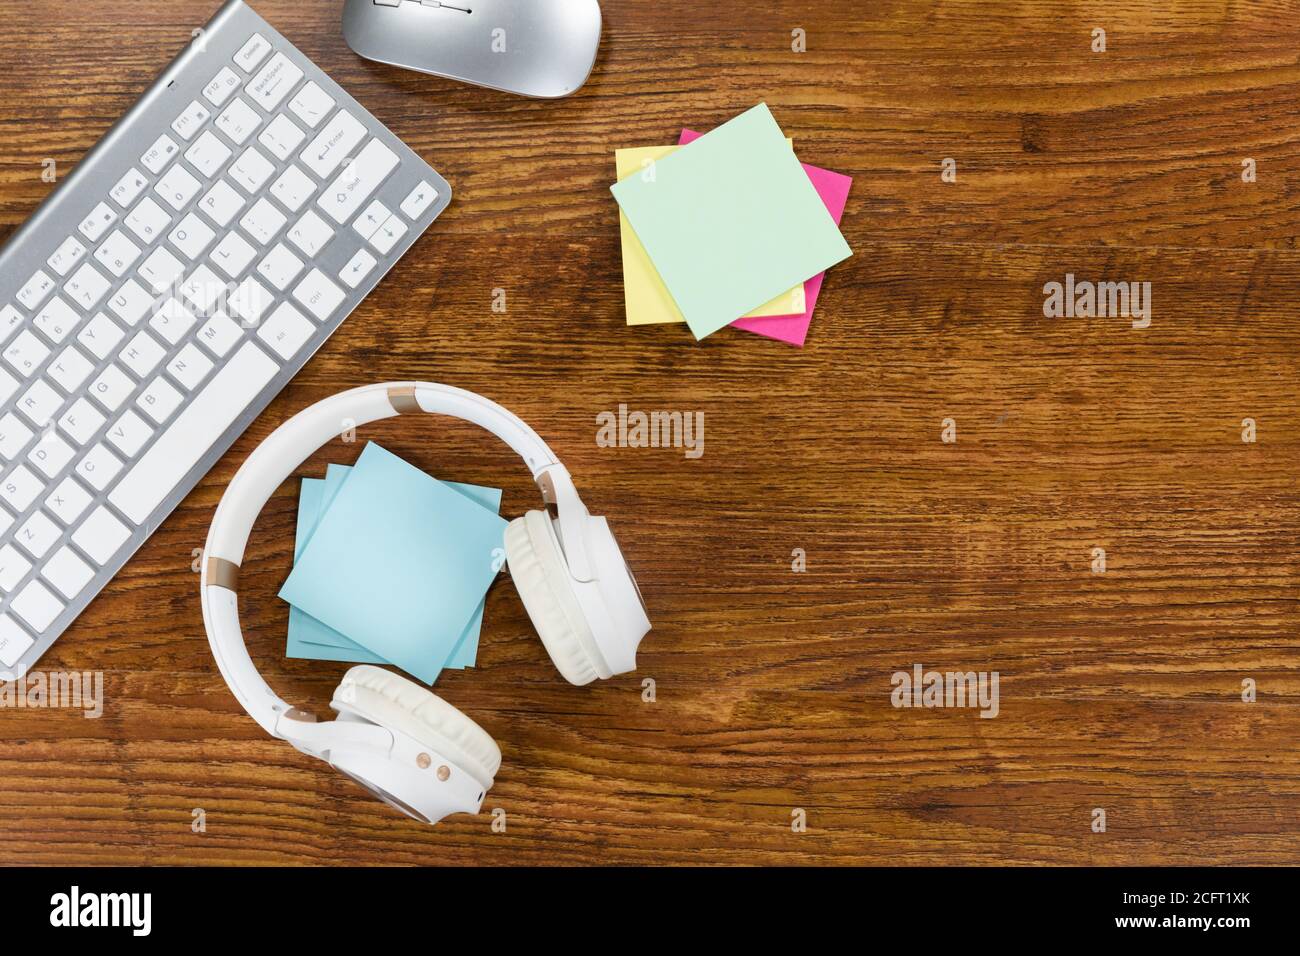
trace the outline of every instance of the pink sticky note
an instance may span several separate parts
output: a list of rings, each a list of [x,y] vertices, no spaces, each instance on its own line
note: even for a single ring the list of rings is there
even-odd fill
[[[730,324],[740,329],[802,347],[805,341],[825,273],[823,272],[805,281],[806,312],[797,315],[742,318]],[[852,182],[851,177],[807,164],[801,165],[838,226],[841,221]],[[686,145],[704,134],[684,129],[679,139],[679,145]]]

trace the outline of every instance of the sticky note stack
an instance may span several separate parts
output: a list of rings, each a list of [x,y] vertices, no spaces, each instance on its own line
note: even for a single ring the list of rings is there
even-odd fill
[[[706,134],[683,130],[678,145],[616,150],[616,184],[610,188],[620,207],[627,320],[630,325],[685,321],[698,340],[728,325],[799,346],[804,344],[826,270],[852,254],[839,229],[852,178],[800,162],[764,103]]]
[[[506,522],[499,516],[500,490],[439,481],[370,442],[353,468],[331,465],[324,479],[303,479],[295,547],[295,566],[279,595],[291,605],[287,653],[289,657],[364,663],[391,663],[431,685],[443,669],[474,666],[487,589],[500,568]]]

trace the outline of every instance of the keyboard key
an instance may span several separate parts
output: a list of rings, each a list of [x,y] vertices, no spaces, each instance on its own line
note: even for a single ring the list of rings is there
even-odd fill
[[[143,524],[154,510],[210,447],[235,421],[248,405],[276,375],[280,367],[252,342],[245,342],[159,437],[117,485],[109,496],[110,503],[137,525]]]
[[[102,202],[80,223],[79,230],[91,243],[97,242],[104,235],[117,219],[117,213],[106,204]]]
[[[125,333],[110,319],[102,313],[98,313],[78,332],[77,341],[97,359],[101,360],[107,357]]]
[[[229,297],[227,304],[234,318],[238,319],[247,327],[253,327],[260,321],[261,317],[274,301],[275,296],[250,275],[240,285]]]
[[[87,262],[77,270],[64,286],[64,291],[72,300],[88,310],[94,307],[111,289],[111,282]]]
[[[335,100],[315,83],[308,81],[290,102],[288,108],[308,126],[313,129],[319,125],[334,107]]]
[[[311,338],[316,328],[290,303],[286,302],[280,305],[266,322],[258,330],[258,336],[284,360],[292,358],[305,343]]]
[[[283,114],[278,114],[259,136],[258,141],[280,161],[285,161],[305,138],[306,134]]]
[[[19,386],[17,381],[10,375],[2,369],[0,369],[0,405],[6,403],[16,392]]]
[[[44,483],[22,465],[18,465],[0,484],[0,498],[10,505],[16,513],[22,514],[27,508],[44,490]]]
[[[142,330],[135,335],[128,344],[119,354],[118,360],[140,380],[150,376],[166,355],[166,350],[153,339],[147,332]]]
[[[346,110],[340,110],[329,122],[300,155],[300,160],[317,176],[324,179],[331,175],[349,154],[367,135],[366,127]]]
[[[60,277],[66,277],[71,270],[87,253],[86,247],[74,237],[68,237],[47,260],[47,266]]]
[[[59,297],[55,295],[38,313],[32,323],[51,343],[60,344],[81,321],[81,315]]]
[[[111,234],[95,252],[93,257],[118,278],[122,277],[134,261],[139,257],[141,250],[119,230],[114,230]]]
[[[196,260],[216,237],[216,233],[194,214],[190,212],[171,233],[168,238],[172,245],[188,260]]]
[[[201,328],[196,339],[205,349],[218,358],[223,358],[244,334],[240,326],[223,313],[218,311]]]
[[[134,457],[143,447],[152,435],[153,429],[132,411],[128,410],[110,427],[106,435],[108,442],[115,447],[127,458]]]
[[[134,390],[136,384],[117,365],[110,365],[102,371],[92,384],[89,390],[90,395],[108,412],[116,411]]]
[[[54,479],[75,456],[75,450],[51,431],[45,434],[28,455],[28,460],[49,479]]]
[[[72,535],[72,543],[97,565],[102,566],[108,563],[130,536],[129,530],[104,506],[100,506],[88,516],[86,520]]]
[[[340,274],[340,278],[350,289],[356,289],[377,263],[375,259],[366,249],[359,249]]]
[[[325,321],[342,303],[346,297],[344,292],[318,269],[313,269],[293,292],[294,298],[310,311],[318,321]]]
[[[92,503],[92,496],[72,477],[68,475],[46,499],[45,506],[53,515],[65,525],[71,525],[86,509]]]
[[[12,592],[25,577],[31,568],[31,563],[12,544],[5,544],[0,550],[0,590],[7,594]]]
[[[160,375],[148,385],[138,398],[136,404],[158,425],[163,424],[180,405],[183,399],[182,395]]]
[[[15,415],[11,411],[0,418],[0,456],[7,462],[11,462],[17,459],[35,434]]]
[[[334,231],[318,216],[310,210],[291,229],[288,234],[289,240],[310,258],[314,258],[329,242],[334,237]]]
[[[232,165],[228,172],[229,177],[251,194],[258,192],[265,184],[275,171],[274,165],[262,155],[255,146],[250,146]]]
[[[200,312],[206,312],[226,293],[227,283],[221,279],[205,265],[200,265],[181,285],[180,290],[187,300],[196,306]]]
[[[77,399],[74,403],[59,419],[58,428],[78,445],[84,445],[90,441],[106,420],[90,403],[85,397]]]
[[[218,118],[216,126],[223,133],[237,146],[242,146],[261,124],[261,116],[241,98],[236,98],[231,104]]]
[[[81,353],[75,346],[69,345],[49,366],[47,374],[64,392],[70,395],[81,387],[94,370],[94,364]]]
[[[189,343],[166,365],[167,373],[187,391],[193,391],[212,370],[214,365],[193,343]]]
[[[101,442],[95,446],[76,466],[75,473],[97,491],[102,492],[122,469],[122,462]]]
[[[291,165],[276,181],[271,188],[272,195],[290,212],[297,212],[314,194],[317,188],[315,182],[296,165]]]
[[[146,187],[148,182],[145,176],[133,167],[117,183],[110,192],[110,196],[119,207],[125,209],[130,206]]]
[[[30,330],[25,329],[9,344],[4,353],[5,361],[23,377],[27,377],[42,365],[50,353],[49,348],[42,344]]]
[[[243,81],[230,67],[223,67],[221,71],[203,88],[203,96],[215,107],[221,107]]]
[[[270,52],[272,48],[270,42],[259,34],[254,34],[234,57],[234,62],[246,73],[250,73]]]
[[[168,135],[162,134],[142,157],[141,162],[149,172],[155,175],[159,174],[177,153],[180,147]]]
[[[184,265],[165,248],[158,247],[141,265],[138,270],[139,275],[149,283],[155,294],[161,295],[172,287],[184,272]]]
[[[227,181],[221,180],[200,200],[199,207],[203,213],[217,225],[223,228],[227,227],[245,204],[245,200]]]
[[[185,154],[186,159],[202,176],[211,179],[232,155],[232,151],[211,132],[205,130]]]
[[[125,223],[140,240],[147,245],[162,235],[171,222],[171,216],[151,198],[145,197],[126,218]]]
[[[247,234],[260,244],[265,245],[273,239],[287,221],[287,217],[281,213],[266,199],[259,199],[239,223]]]
[[[409,230],[401,218],[394,214],[370,239],[370,244],[382,255],[388,254]]]
[[[201,184],[182,164],[175,164],[157,183],[155,190],[174,210],[179,211],[186,207],[201,188]]]
[[[302,71],[282,53],[276,53],[247,86],[245,91],[257,106],[268,112],[274,112],[281,102],[292,90],[303,76]]]
[[[278,291],[283,292],[304,268],[303,262],[282,244],[277,244],[258,266],[258,272],[264,278]]]
[[[183,140],[188,141],[198,132],[210,117],[212,113],[196,100],[191,102],[187,108],[172,122],[171,127]]]
[[[34,643],[34,642],[8,614],[0,616],[0,664],[11,668]]]
[[[6,341],[25,321],[23,315],[11,305],[5,305],[0,311],[0,343]]]
[[[438,194],[435,188],[426,181],[422,181],[408,196],[402,203],[400,207],[402,213],[412,220],[417,220],[437,198]]]
[[[128,279],[110,300],[108,306],[111,311],[130,326],[136,325],[151,310],[154,300],[153,294],[142,287],[133,279]]]
[[[10,608],[15,614],[39,633],[45,632],[64,609],[63,603],[38,581],[33,580],[27,584],[12,601]]]
[[[381,201],[375,200],[367,208],[353,223],[353,228],[363,240],[369,240],[374,233],[392,216],[391,212]]]
[[[178,344],[195,324],[197,320],[187,307],[173,297],[168,299],[155,313],[150,322],[150,326],[171,346]]]
[[[16,407],[20,413],[39,429],[51,422],[64,402],[63,398],[49,383],[42,379],[37,379],[19,400]]]
[[[56,544],[62,535],[62,531],[54,522],[38,510],[24,524],[15,535],[15,539],[19,546],[34,558],[40,560]]]
[[[232,232],[226,235],[214,249],[211,258],[214,263],[233,280],[239,277],[256,256],[256,250],[237,233]]]
[[[358,155],[330,185],[323,190],[318,205],[340,225],[346,223],[398,165],[398,157],[378,139],[372,139]]]
[[[55,283],[46,273],[38,270],[24,285],[17,294],[18,301],[29,310],[33,310],[40,305],[55,287]]]
[[[41,575],[47,581],[66,599],[73,600],[81,593],[94,577],[93,569],[78,557],[70,547],[64,546],[51,557],[41,569]]]

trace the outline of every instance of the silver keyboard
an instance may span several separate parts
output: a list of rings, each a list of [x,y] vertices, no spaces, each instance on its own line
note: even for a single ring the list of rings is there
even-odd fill
[[[451,190],[438,174],[240,0],[230,0],[0,251],[0,678],[23,672],[39,658],[271,400],[446,207]]]

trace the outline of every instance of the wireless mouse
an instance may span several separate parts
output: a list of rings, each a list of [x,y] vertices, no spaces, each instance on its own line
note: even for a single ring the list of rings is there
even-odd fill
[[[585,83],[594,65],[601,31],[601,13],[598,0],[453,0],[449,3],[432,0],[347,0],[343,16],[343,31],[347,43],[357,54],[375,61],[493,89],[538,98],[558,98],[572,93]]]

